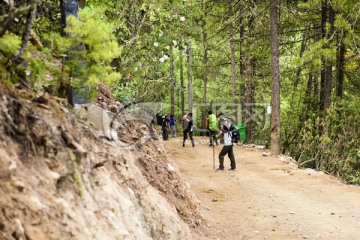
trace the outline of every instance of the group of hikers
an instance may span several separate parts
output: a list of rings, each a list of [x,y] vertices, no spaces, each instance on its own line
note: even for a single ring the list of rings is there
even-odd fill
[[[236,171],[236,164],[233,149],[233,143],[239,139],[239,135],[238,131],[231,123],[230,119],[227,117],[222,117],[218,118],[212,111],[209,111],[206,120],[206,127],[209,133],[209,139],[210,143],[209,146],[219,145],[218,139],[222,136],[222,140],[221,143],[225,144],[219,154],[219,167],[215,170],[218,172],[224,170],[224,158],[226,153],[230,159],[230,171]],[[157,121],[157,124],[161,126],[162,132],[163,140],[168,140],[170,136],[175,137],[177,136],[176,127],[176,120],[174,116],[169,114],[162,115],[158,113],[156,117]],[[185,147],[186,140],[189,138],[191,141],[192,147],[195,147],[195,143],[193,138],[194,132],[194,124],[192,119],[193,115],[192,113],[184,114],[181,119],[181,122],[183,134],[182,146]]]
[[[174,137],[178,136],[177,135],[176,130],[176,126],[175,124],[176,120],[174,116],[167,113],[168,114],[163,115],[159,114],[156,115],[156,119],[157,125],[161,126],[162,130],[163,141],[164,140],[168,140],[170,134],[171,135]]]

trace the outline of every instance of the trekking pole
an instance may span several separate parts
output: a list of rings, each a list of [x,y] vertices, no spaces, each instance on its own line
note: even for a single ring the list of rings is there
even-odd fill
[[[213,134],[212,138],[213,138],[212,144],[213,142],[213,168],[215,171],[215,137]]]

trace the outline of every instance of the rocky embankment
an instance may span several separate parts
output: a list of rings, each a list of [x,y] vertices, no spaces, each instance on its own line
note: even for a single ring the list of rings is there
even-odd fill
[[[54,239],[142,239],[191,239],[191,228],[201,227],[203,219],[199,210],[198,201],[179,172],[177,167],[168,156],[155,130],[145,122],[146,118],[128,113],[123,106],[112,99],[111,94],[105,87],[100,86],[99,95],[94,103],[71,108],[66,101],[27,89],[11,90],[1,86],[0,101],[0,239],[12,240],[17,239],[37,240]]]

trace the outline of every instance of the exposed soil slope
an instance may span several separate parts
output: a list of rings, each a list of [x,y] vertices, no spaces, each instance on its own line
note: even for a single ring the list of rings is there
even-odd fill
[[[116,114],[122,107],[111,98],[111,93],[105,89],[100,89],[100,94],[95,105],[83,106],[76,110],[65,106],[66,100],[58,99],[27,89],[12,90],[0,86],[0,240],[53,240],[64,239],[68,240],[163,239],[191,239],[190,228],[196,228],[203,223],[198,201],[190,191],[185,181],[167,154],[157,134],[138,116],[134,116],[126,111]],[[105,129],[95,128],[94,122],[88,121],[88,116],[97,119]]]
[[[194,233],[194,239],[274,239],[278,240],[299,239],[359,239],[360,233],[360,188],[344,184],[337,179],[323,173],[308,169],[300,169],[287,157],[266,157],[262,155],[265,150],[238,146],[234,147],[238,170],[234,172],[227,171],[216,173],[213,169],[213,153],[205,138],[195,137],[199,144],[194,148],[188,145],[184,149],[181,145],[179,138],[167,140],[165,145],[170,155],[177,164],[201,202],[203,214],[209,223],[202,236]],[[216,146],[216,168],[218,165],[217,156],[222,146]],[[225,167],[229,167],[230,161],[226,156],[225,161]]]

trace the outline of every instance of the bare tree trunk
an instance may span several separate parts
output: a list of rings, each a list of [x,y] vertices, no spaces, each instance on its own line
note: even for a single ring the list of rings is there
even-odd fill
[[[233,14],[232,5],[232,0],[228,0],[228,7],[229,21],[231,21],[231,22],[229,26],[230,32],[230,41],[231,61],[231,69],[232,89],[232,117],[234,120],[235,122],[236,116],[236,81],[235,62],[235,56],[234,37],[234,29],[232,21]]]
[[[202,36],[203,52],[204,50],[203,57],[203,65],[204,69],[203,74],[203,90],[202,109],[202,128],[205,129],[206,125],[205,121],[207,114],[207,94],[208,74],[208,54],[207,41],[206,24],[206,17],[207,15],[206,6],[202,0],[203,14],[204,14],[201,27],[202,27]]]
[[[326,74],[325,67],[326,63],[324,58],[322,58],[322,66],[320,82],[320,91],[319,108],[321,112],[324,112],[325,92],[325,82]],[[324,39],[326,36],[326,28],[325,30],[326,25],[327,11],[327,6],[326,1],[324,2],[323,0],[322,4],[321,13],[321,37]]]
[[[171,87],[171,97],[170,95],[171,101],[171,107],[170,114],[175,115],[175,83],[174,68],[174,64],[173,49],[173,45],[171,42],[170,47],[170,69]]]
[[[183,64],[183,44],[182,40],[180,40],[179,49],[179,53],[180,71],[180,80],[181,98],[181,109],[183,115],[185,112],[185,90],[184,81]]]
[[[304,100],[305,109],[303,110],[307,113],[306,114],[308,113],[308,109],[312,107],[311,102],[312,104],[312,98],[311,94],[313,89],[313,82],[314,84],[313,75],[310,73],[309,72],[308,78],[306,90],[306,92]],[[308,117],[303,118],[305,119],[300,119],[300,122],[302,122]]]
[[[192,112],[193,104],[193,93],[192,76],[192,45],[191,40],[188,41],[187,50],[187,69],[188,87],[188,106],[189,112]]]
[[[25,29],[22,36],[22,42],[21,47],[15,59],[18,64],[22,62],[22,57],[26,49],[31,33],[31,29],[36,15],[37,5],[38,1],[37,0],[33,0],[30,6],[29,12],[28,13],[26,22]]]
[[[243,47],[242,43],[243,43],[244,34],[245,30],[243,24],[243,19],[241,16],[239,19],[239,27],[240,25],[239,34],[240,39],[239,44],[240,53],[239,60],[240,77],[239,96],[239,103],[242,105],[240,106],[244,106],[245,99],[244,97],[246,92],[245,87],[244,81],[245,77],[245,65],[244,63],[245,55],[243,51]],[[242,115],[242,107],[241,107],[240,118],[238,119],[239,123],[242,123],[243,122]]]
[[[271,153],[274,155],[278,155],[280,152],[280,85],[279,62],[279,51],[278,28],[279,21],[278,19],[279,5],[278,0],[270,0],[270,33],[272,45],[271,59],[272,79],[272,102],[271,125],[270,129],[271,143]]]
[[[254,98],[253,73],[254,72],[253,68],[254,68],[253,64],[253,60],[250,56],[247,61],[246,70],[247,79],[246,84],[246,119],[245,121],[247,126],[246,137],[246,141],[248,144],[251,143],[252,137],[252,110]]]
[[[252,116],[253,112],[252,112],[254,100],[254,88],[253,79],[255,71],[255,60],[251,52],[248,52],[246,67],[246,79],[245,88],[246,94],[245,92],[246,98],[245,97],[246,105],[245,109],[246,137],[246,141],[248,144],[251,143],[252,139],[252,132],[253,125]],[[253,24],[255,17],[255,16],[251,10],[250,20],[249,18],[248,23],[249,34],[250,39],[255,39],[254,38],[254,35],[252,30],[253,28]],[[256,8],[254,0],[250,2],[252,9]],[[247,41],[247,45],[248,49],[250,49],[252,42],[251,40]]]
[[[301,47],[299,56],[300,56],[301,59],[306,48],[307,35],[307,31],[306,29],[303,33]],[[296,75],[296,79],[294,85],[294,89],[296,90],[300,80],[301,72],[302,68],[300,67],[298,67]]]
[[[313,88],[314,86],[313,93],[313,108],[311,109],[316,110],[320,109],[318,107],[319,103],[318,101],[320,94],[319,85],[319,81],[318,77],[314,77],[313,81],[314,85]]]
[[[326,110],[330,107],[331,103],[332,87],[332,81],[333,77],[332,73],[333,73],[332,67],[333,69],[333,64],[331,61],[327,61],[326,68],[325,72],[326,70],[324,89],[324,110],[326,115]],[[335,14],[334,10],[330,5],[329,7],[329,17],[330,29],[328,34],[327,35],[329,42],[332,42],[332,35],[334,31]]]
[[[67,26],[66,18],[69,16],[74,15],[72,16],[77,16],[78,12],[78,1],[76,0],[60,0],[61,19],[62,23],[63,29]]]
[[[341,98],[342,100],[343,96],[343,89],[344,77],[345,73],[344,70],[345,58],[346,50],[345,46],[343,42],[341,42],[341,43],[338,60],[338,75],[336,93],[337,97]]]
[[[81,73],[82,69],[86,67],[86,61],[81,58],[80,54],[75,54],[76,50],[77,51],[80,52],[84,50],[86,45],[81,44],[74,49],[74,50],[70,51],[67,58],[75,58],[75,55],[77,55],[76,57],[80,58],[80,64],[74,66],[70,71],[69,75],[69,79],[66,80],[64,79],[61,81],[61,90],[66,92],[68,101],[72,105],[90,103],[90,88],[84,84],[80,86],[72,86],[71,80],[75,78],[80,78],[82,74]],[[79,8],[78,0],[60,0],[61,16],[62,24],[63,28],[67,27],[68,23],[67,22],[67,17],[72,16],[77,17]],[[67,33],[68,37],[71,33]],[[66,62],[66,60],[62,62]]]
[[[13,19],[14,18],[16,9],[14,8],[14,4],[12,0],[10,1],[9,2],[9,11],[7,19],[6,17],[5,19],[1,24],[2,28],[0,32],[0,37],[2,37],[3,36],[10,25],[10,24]]]

